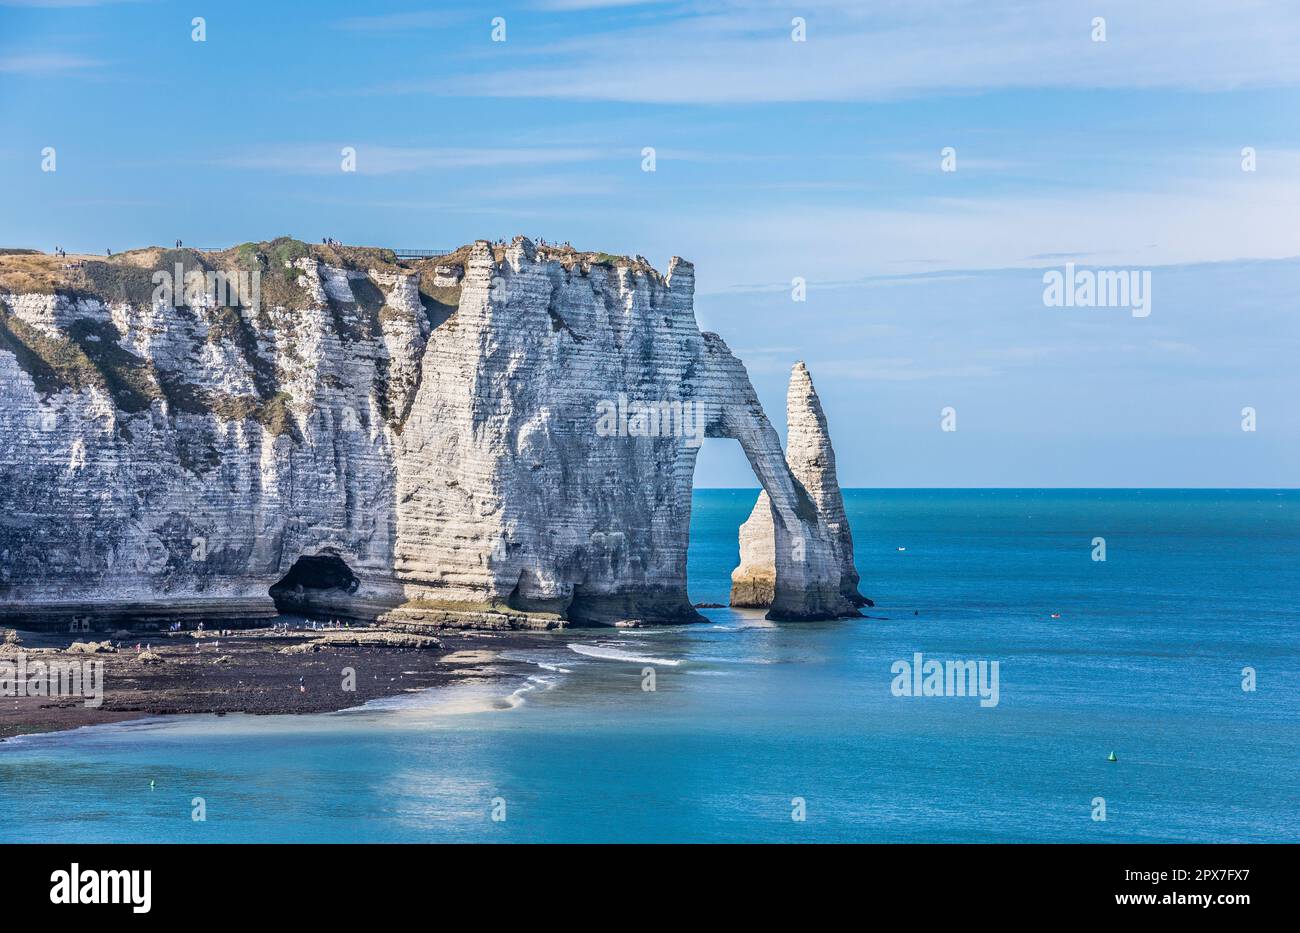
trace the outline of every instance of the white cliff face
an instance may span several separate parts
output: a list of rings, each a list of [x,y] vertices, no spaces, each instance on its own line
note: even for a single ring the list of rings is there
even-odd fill
[[[275,611],[269,591],[304,557],[338,560],[349,585],[327,590],[293,576],[278,592],[290,605],[416,624],[535,625],[673,622],[698,618],[687,600],[685,574],[693,469],[703,435],[739,439],[770,497],[774,545],[773,618],[821,618],[845,613],[842,533],[811,487],[796,480],[742,367],[718,336],[700,332],[693,316],[693,267],[675,258],[665,277],[639,262],[609,265],[539,253],[521,237],[501,251],[482,241],[426,269],[310,255],[266,262],[260,309],[239,309],[202,301],[174,308],[124,286],[114,294],[0,293],[0,429],[11,441],[0,455],[0,615],[62,625],[72,617],[243,618]],[[653,431],[636,403],[656,404]]]
[[[269,308],[263,316],[231,308],[155,306],[149,303],[103,303],[49,295],[57,328],[42,328],[51,343],[38,347],[46,357],[81,357],[71,384],[13,345],[38,342],[22,324],[31,299],[0,296],[17,320],[7,320],[0,358],[0,430],[11,440],[0,457],[0,610],[15,617],[96,613],[264,615],[274,610],[268,590],[301,555],[336,549],[358,574],[381,578],[392,564],[392,429],[379,425],[380,364],[413,367],[422,345],[402,356],[382,340],[339,325],[360,315],[356,302],[308,301],[303,309]],[[312,262],[303,275],[311,295],[327,272]]]
[[[854,607],[872,604],[858,593],[859,577],[855,566],[852,538],[836,473],[835,455],[830,441],[826,419],[806,365],[801,360],[793,367],[787,394],[787,441],[786,458],[793,475],[815,504],[818,515],[828,531],[839,571],[839,589],[846,602]],[[742,524],[739,534],[741,563],[732,574],[731,605],[742,607],[768,607],[775,601],[777,570],[777,547],[770,496],[762,490],[749,520]]]

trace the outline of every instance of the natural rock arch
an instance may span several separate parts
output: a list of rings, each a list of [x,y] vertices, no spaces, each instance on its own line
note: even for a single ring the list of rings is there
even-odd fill
[[[774,553],[773,619],[821,618],[850,613],[834,534],[802,480],[792,472],[744,369],[718,335],[700,331],[693,311],[694,267],[675,257],[663,276],[643,259],[536,246],[521,236],[508,245],[480,241],[433,260],[404,263],[380,250],[274,241],[208,254],[161,250],[87,264],[104,293],[91,295],[50,260],[48,289],[0,296],[0,434],[11,440],[12,455],[0,462],[0,513],[23,518],[0,526],[0,615],[64,625],[70,613],[241,621],[276,611],[268,590],[290,571],[286,561],[332,549],[360,582],[356,591],[321,589],[355,615],[415,625],[512,626],[677,622],[698,619],[686,592],[686,560],[697,438],[677,433],[636,436],[597,430],[602,403],[628,399],[687,406],[706,435],[739,441],[771,503]],[[261,309],[196,300],[182,309],[151,300],[148,289],[119,293],[113,281],[145,282],[180,259],[222,269],[258,262],[264,273]]]

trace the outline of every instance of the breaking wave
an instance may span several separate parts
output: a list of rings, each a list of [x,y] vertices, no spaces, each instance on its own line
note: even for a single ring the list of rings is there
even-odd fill
[[[637,654],[611,646],[587,645],[576,643],[569,643],[568,648],[578,654],[598,659],[630,663],[669,666],[677,666],[681,664],[681,660],[659,658]]]

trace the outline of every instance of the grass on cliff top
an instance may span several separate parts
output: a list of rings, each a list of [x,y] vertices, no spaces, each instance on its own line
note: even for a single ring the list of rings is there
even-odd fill
[[[262,271],[262,304],[272,307],[279,306],[294,310],[303,310],[308,307],[309,293],[296,284],[301,271],[291,264],[306,258],[349,271],[418,276],[422,303],[435,326],[458,306],[460,288],[448,289],[433,285],[434,267],[446,263],[457,264],[454,258],[442,257],[418,260],[399,260],[393,250],[384,248],[307,243],[285,237],[268,242],[244,244],[214,256],[220,261],[233,261],[240,269]],[[343,303],[327,298],[337,334],[346,342],[379,337],[386,317],[381,313],[386,300],[382,291],[369,278],[356,278],[349,281],[355,302]]]
[[[59,257],[41,253],[0,253],[0,294],[64,294],[71,298],[96,297],[107,302],[123,302],[146,306],[151,304],[155,286],[152,280],[154,272],[164,270],[172,274],[178,262],[187,274],[192,271],[208,272],[216,269],[203,254],[189,249],[175,250],[150,248],[106,257],[78,256]]]
[[[285,236],[270,241],[246,243],[217,252],[152,247],[128,251],[109,257],[72,256],[64,258],[37,253],[0,254],[0,294],[62,294],[70,298],[98,298],[106,302],[148,307],[158,286],[152,281],[156,272],[174,273],[179,263],[184,277],[193,272],[258,273],[260,285],[259,327],[266,329],[272,325],[268,310],[279,306],[291,311],[307,310],[312,304],[311,292],[298,284],[302,273],[293,263],[308,258],[351,271],[376,271],[402,275],[418,274],[420,270],[399,261],[391,249],[308,244]],[[358,278],[351,281],[356,307],[338,308],[339,302],[330,301],[341,340],[350,341],[379,335],[378,313],[386,298],[368,278]],[[428,294],[430,302],[445,301],[446,295]],[[228,308],[235,296],[221,295]]]
[[[306,297],[296,285],[299,270],[285,268],[285,264],[308,257],[347,269],[410,272],[399,264],[392,250],[367,247],[337,247],[309,244],[285,236],[259,243],[246,243],[218,252],[150,247],[118,253],[112,256],[70,256],[65,258],[32,251],[0,251],[0,293],[64,293],[75,297],[82,294],[139,305],[150,304],[155,287],[151,278],[156,271],[173,272],[179,262],[187,275],[190,271],[260,271],[263,276],[263,298],[290,308],[300,306]],[[268,284],[274,296],[267,296]]]
[[[177,261],[188,271],[257,271],[281,281],[263,281],[263,296],[273,306],[297,307],[304,298],[296,286],[297,270],[285,270],[285,264],[309,257],[342,269],[419,275],[423,286],[438,266],[464,267],[474,246],[465,245],[443,256],[400,260],[390,248],[307,243],[286,236],[267,241],[247,242],[216,252],[203,252],[188,248],[147,247],[117,253],[112,256],[71,255],[65,258],[26,249],[0,249],[0,293],[91,293],[110,300],[148,303],[153,292],[152,275],[157,271],[172,272]],[[558,261],[567,267],[578,265],[624,266],[651,269],[644,261],[628,256],[548,244],[537,248],[539,259]],[[491,248],[496,262],[504,262],[506,247],[494,244]]]
[[[21,294],[53,294],[59,285],[66,277],[63,267],[65,260],[39,253],[0,253],[0,293]]]

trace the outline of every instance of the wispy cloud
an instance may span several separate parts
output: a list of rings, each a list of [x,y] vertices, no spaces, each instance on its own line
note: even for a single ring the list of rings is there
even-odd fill
[[[141,0],[0,0],[0,7],[11,7],[41,9],[81,8],[114,5],[141,2]]]
[[[315,204],[361,211],[389,211],[422,214],[433,212],[478,216],[508,217],[512,219],[535,218],[546,215],[514,208],[493,207],[475,203],[459,203],[449,200],[364,198],[360,199],[331,197],[316,194],[291,196],[293,200],[307,204]],[[463,243],[443,243],[437,245],[449,249],[454,249]]]
[[[46,53],[30,53],[8,56],[0,55],[0,74],[33,75],[42,75],[91,70],[102,65],[103,61],[79,55],[55,52]]]
[[[569,175],[539,175],[495,180],[474,191],[473,195],[477,198],[519,201],[549,199],[569,201],[576,198],[607,197],[618,193],[622,188],[617,179],[584,174],[581,178]]]
[[[852,381],[909,382],[932,380],[948,381],[989,378],[998,374],[999,370],[995,366],[972,364],[959,364],[948,366],[940,366],[906,357],[889,357],[875,358],[864,358],[808,360],[808,366],[820,377]]]
[[[559,12],[572,11],[588,11],[597,9],[642,6],[647,6],[669,2],[669,0],[538,0],[533,6],[542,10]]]
[[[691,257],[701,269],[701,293],[735,291],[737,286],[758,291],[788,289],[790,276],[804,276],[810,289],[860,284],[868,277],[907,280],[907,274],[889,275],[898,265],[926,255],[946,257],[942,267],[920,275],[949,274],[954,270],[988,270],[1008,267],[1037,268],[1074,259],[1115,266],[1146,268],[1158,265],[1254,258],[1275,259],[1300,255],[1300,230],[1293,221],[1300,206],[1300,173],[1280,170],[1274,177],[1225,172],[1218,178],[1171,179],[1163,189],[1140,192],[1075,192],[916,200],[911,207],[895,209],[831,205],[757,208],[694,220],[689,239],[701,245]],[[763,270],[772,277],[755,282],[753,270]]]
[[[348,17],[331,22],[334,28],[354,32],[384,33],[412,31],[446,26],[448,23],[464,17],[444,10],[431,10],[355,16]]]
[[[216,164],[239,168],[309,175],[340,173],[344,146],[350,146],[356,153],[355,170],[358,175],[393,175],[435,170],[552,165],[592,162],[608,156],[603,150],[588,148],[499,147],[491,148],[444,147],[403,147],[363,144],[299,144],[266,147],[232,155],[216,160]]]
[[[928,0],[882,6],[835,0],[805,0],[793,7],[777,0],[663,16],[648,26],[642,18],[539,46],[515,49],[519,55],[535,55],[537,64],[487,71],[447,82],[410,82],[408,90],[486,96],[680,103],[878,100],[926,94],[1012,88],[1155,88],[1230,89],[1245,86],[1289,86],[1300,82],[1300,9],[1286,0],[1250,0],[1237,5],[1229,16],[1215,0],[1187,0],[1178,4],[1123,4],[1106,0],[1036,0],[1008,5]],[[797,13],[807,21],[807,42],[791,42],[791,17]],[[1106,42],[1092,42],[1092,17],[1108,16]]]

